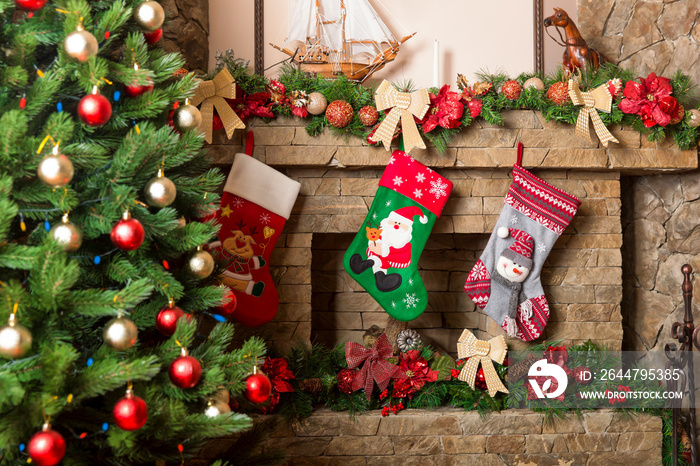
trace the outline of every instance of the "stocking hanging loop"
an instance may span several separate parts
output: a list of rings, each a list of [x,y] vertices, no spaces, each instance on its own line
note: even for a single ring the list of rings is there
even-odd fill
[[[516,164],[514,165],[521,166],[522,166],[523,146],[522,142],[518,142],[517,151],[517,157]]]

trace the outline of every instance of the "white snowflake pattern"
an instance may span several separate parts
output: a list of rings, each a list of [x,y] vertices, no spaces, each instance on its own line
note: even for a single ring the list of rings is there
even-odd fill
[[[420,199],[422,196],[423,195],[422,190],[418,189],[416,189],[413,194],[416,198]]]
[[[425,181],[425,174],[423,173],[419,173],[415,176],[417,182],[421,183]]]
[[[517,216],[515,215],[513,215],[510,220],[510,223],[514,225],[517,224],[518,220]]]
[[[389,200],[385,203],[385,207],[390,207],[392,203],[392,202],[393,201]]]
[[[401,186],[401,185],[404,181],[402,177],[396,176],[393,180],[394,185]]]
[[[396,302],[392,301],[391,303],[391,307],[394,308],[396,308]]]
[[[244,201],[241,197],[237,196],[234,196],[233,202],[233,206],[234,204],[235,208],[239,208],[243,206],[244,202]]]
[[[375,211],[372,215],[372,219],[375,220],[376,220],[378,216],[376,212]]]
[[[414,282],[412,278],[408,278],[408,284],[412,286]]]
[[[545,244],[543,243],[539,243],[537,247],[537,251],[543,253],[547,251],[547,248]]]
[[[266,213],[261,213],[260,218],[259,217],[260,222],[266,225],[270,222],[270,215]]]
[[[434,195],[437,200],[444,196],[447,196],[447,191],[448,185],[441,180],[442,179],[438,179],[434,181],[430,181],[431,188],[429,192]]]
[[[388,164],[393,164],[395,160],[396,159],[392,156],[389,161]]]
[[[412,308],[410,307],[416,308],[420,300],[421,299],[417,298],[415,293],[407,293],[403,301],[406,305],[406,308]]]
[[[409,161],[411,162],[415,162],[415,161],[414,157],[410,156],[409,157]]]

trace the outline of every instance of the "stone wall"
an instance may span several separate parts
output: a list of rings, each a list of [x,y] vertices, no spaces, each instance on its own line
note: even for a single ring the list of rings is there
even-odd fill
[[[168,52],[181,52],[186,60],[186,67],[190,70],[200,70],[206,72],[208,68],[209,50],[209,0],[159,0],[166,13],[166,22],[163,27],[164,35],[159,44]]]
[[[304,421],[289,425],[281,419],[260,449],[280,448],[290,456],[287,464],[326,466],[336,465],[353,466],[467,465],[478,464],[485,466],[528,465],[610,466],[635,464],[661,465],[661,418],[642,414],[632,417],[606,410],[598,410],[579,417],[572,416],[552,424],[546,422],[543,415],[522,410],[509,410],[483,418],[476,412],[465,412],[457,409],[444,408],[430,411],[418,410],[405,411],[383,418],[378,410],[352,418],[346,413],[337,413],[321,409]],[[235,441],[229,438],[213,441],[200,453],[203,458],[215,458],[219,452],[226,450]]]
[[[622,342],[622,235],[620,174],[677,171],[698,168],[696,151],[681,151],[667,142],[650,143],[633,130],[617,127],[611,129],[622,144],[607,149],[576,136],[572,126],[546,122],[537,111],[513,111],[505,113],[505,127],[492,127],[481,121],[461,132],[443,155],[432,149],[413,152],[416,159],[432,167],[454,183],[455,189],[434,229],[430,245],[438,254],[424,254],[419,264],[431,289],[428,311],[414,323],[430,341],[452,352],[461,329],[467,327],[483,338],[503,333],[494,322],[473,306],[462,290],[463,282],[494,226],[510,181],[509,169],[514,161],[516,141],[521,140],[526,148],[523,164],[544,179],[582,199],[578,214],[554,247],[541,274],[551,309],[551,317],[543,338],[579,342],[589,339],[620,349]],[[383,313],[378,306],[340,267],[340,257],[353,235],[361,228],[390,152],[364,145],[359,139],[339,139],[328,133],[312,139],[296,119],[278,119],[268,124],[252,121],[256,144],[253,156],[281,170],[301,183],[301,194],[270,261],[280,296],[280,309],[274,321],[257,329],[239,328],[237,335],[241,340],[258,334],[282,351],[297,340],[310,341],[312,334],[333,343],[359,339],[360,332],[373,323],[381,324]],[[218,131],[209,151],[221,167],[229,167],[234,154],[242,150],[240,132],[230,142]],[[508,340],[511,348],[524,347],[520,340]]]

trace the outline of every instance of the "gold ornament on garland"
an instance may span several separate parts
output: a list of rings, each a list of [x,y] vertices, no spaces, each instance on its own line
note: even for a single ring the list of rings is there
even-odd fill
[[[89,32],[85,30],[82,23],[79,23],[76,30],[67,35],[64,41],[64,49],[69,56],[81,63],[96,55],[98,51],[98,43],[95,37]]]
[[[50,237],[54,239],[66,252],[74,252],[79,249],[82,243],[82,232],[76,225],[69,221],[68,214],[64,214],[60,223],[52,227],[49,233]]]
[[[15,305],[15,310],[9,315],[8,323],[0,328],[0,356],[9,359],[13,359],[22,357],[28,352],[31,347],[32,342],[32,338],[31,334],[27,328],[17,322],[16,315],[16,311],[17,305]]]
[[[470,330],[465,329],[459,339],[457,344],[458,356],[460,359],[469,358],[465,363],[458,377],[462,381],[467,382],[473,390],[475,387],[475,381],[479,364],[481,363],[489,395],[493,397],[500,391],[504,393],[509,393],[508,389],[504,386],[493,365],[492,360],[502,365],[507,353],[507,346],[503,334],[488,341],[477,339]]]
[[[209,252],[203,250],[202,246],[198,246],[196,252],[188,259],[186,267],[191,276],[198,279],[203,279],[209,277],[213,271],[215,264],[213,258]]]
[[[204,133],[206,142],[212,143],[214,107],[215,108],[221,120],[226,131],[227,137],[230,139],[236,129],[242,129],[246,126],[226,101],[225,99],[234,99],[236,95],[236,87],[235,80],[228,70],[224,68],[212,80],[200,82],[198,87],[192,100],[192,104],[196,106],[201,105],[202,120],[200,126]]]
[[[198,129],[201,125],[202,121],[202,115],[196,106],[190,104],[188,99],[186,99],[185,104],[178,107],[173,114],[173,123],[176,129],[182,132]]]
[[[426,149],[425,144],[418,131],[414,118],[422,119],[430,107],[430,98],[427,90],[423,89],[409,93],[398,92],[388,81],[384,80],[376,91],[375,99],[377,111],[392,108],[371,138],[373,142],[382,142],[388,152],[397,126],[401,121],[403,133],[405,153],[415,147]]]
[[[700,126],[700,110],[696,109],[692,109],[688,111],[687,110],[686,117],[688,126],[692,128]]]
[[[137,340],[138,334],[138,330],[134,322],[128,318],[120,316],[109,321],[106,325],[103,331],[103,338],[106,344],[113,349],[119,351],[123,351],[133,347]]]
[[[542,91],[544,90],[544,82],[538,77],[531,77],[525,81],[523,85],[524,89],[528,89],[533,88]]]
[[[146,185],[144,189],[144,194],[146,201],[150,206],[163,208],[171,205],[174,201],[177,194],[177,190],[173,182],[168,178],[164,176],[162,169],[159,169],[156,177],[152,178]]]
[[[322,93],[318,92],[313,92],[308,95],[308,102],[306,107],[308,112],[313,115],[320,115],[324,113],[328,104],[326,97]]]
[[[607,147],[609,142],[620,143],[608,130],[598,114],[598,110],[608,113],[610,113],[612,104],[612,99],[607,82],[588,92],[584,92],[580,90],[580,83],[576,80],[570,79],[568,83],[568,93],[574,105],[583,105],[579,112],[576,127],[576,132],[577,136],[585,138],[592,142],[589,130],[589,116],[592,121],[595,132],[603,145]]]
[[[74,168],[70,159],[63,154],[59,152],[58,143],[53,148],[52,153],[44,157],[39,164],[37,171],[37,175],[43,183],[53,188],[60,188],[65,186],[72,180],[74,173]]]
[[[161,5],[157,1],[148,0],[138,5],[134,13],[134,16],[137,23],[144,31],[151,32],[160,28],[164,22],[165,14]]]

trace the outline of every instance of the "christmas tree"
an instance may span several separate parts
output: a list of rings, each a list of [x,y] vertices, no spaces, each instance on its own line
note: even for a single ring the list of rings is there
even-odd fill
[[[234,329],[214,309],[226,303],[227,289],[216,283],[213,258],[203,249],[217,233],[218,224],[196,221],[218,205],[217,190],[224,177],[209,165],[198,130],[198,110],[184,101],[193,94],[197,84],[193,75],[176,73],[185,64],[182,56],[158,48],[164,9],[155,1],[133,0],[0,0],[0,245],[0,464],[58,464],[152,464],[156,459],[175,460],[196,452],[206,439],[242,430],[252,424],[248,416],[229,412],[228,397],[245,391],[245,381],[264,353],[263,341],[252,339],[236,350],[227,351]],[[179,132],[168,125],[169,113],[179,103],[173,117]]]

